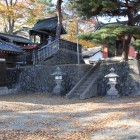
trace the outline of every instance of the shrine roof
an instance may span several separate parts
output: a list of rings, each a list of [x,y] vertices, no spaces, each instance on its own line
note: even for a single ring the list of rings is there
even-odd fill
[[[25,43],[29,44],[32,43],[31,40],[28,39],[20,36],[12,35],[4,33],[0,33],[0,39],[6,39],[10,41],[11,40],[15,42]]]
[[[41,20],[39,20],[30,31],[35,31],[33,30],[40,31],[38,30],[45,31],[55,31],[56,29],[58,20],[57,17],[50,17],[52,18],[48,18]],[[66,34],[66,32],[64,28],[62,27],[61,35],[62,34]]]
[[[19,54],[25,52],[19,47],[18,47],[15,45],[11,43],[6,42],[0,39],[0,50],[1,52],[12,53]]]
[[[97,53],[103,50],[102,49],[101,47],[93,47],[95,48],[91,48],[83,49],[82,51],[82,55],[85,59],[86,58],[93,56]]]

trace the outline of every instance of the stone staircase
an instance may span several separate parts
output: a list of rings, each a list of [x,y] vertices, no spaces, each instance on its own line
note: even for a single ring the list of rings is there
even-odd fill
[[[97,96],[97,81],[99,77],[100,73],[100,62],[97,63],[97,64],[90,69],[87,73],[75,86],[66,96],[68,98],[76,98],[85,99],[95,96]]]

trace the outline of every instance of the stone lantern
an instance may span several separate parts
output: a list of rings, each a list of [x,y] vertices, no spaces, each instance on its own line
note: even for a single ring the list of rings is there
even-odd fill
[[[54,77],[54,78],[56,85],[53,90],[53,93],[58,96],[60,95],[62,88],[61,84],[62,84],[63,79],[63,75],[64,75],[66,74],[62,72],[60,68],[61,67],[57,67],[54,73],[50,75],[53,75]]]
[[[115,70],[116,69],[112,68],[111,67],[110,72],[108,75],[104,76],[109,79],[108,85],[109,83],[110,87],[110,88],[107,92],[107,96],[111,97],[112,98],[117,97],[118,99],[119,96],[118,91],[115,87],[117,83],[117,77],[119,77],[115,72],[114,74]]]

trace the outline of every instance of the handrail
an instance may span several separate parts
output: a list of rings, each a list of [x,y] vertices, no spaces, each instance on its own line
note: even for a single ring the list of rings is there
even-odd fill
[[[69,50],[72,51],[77,52],[77,44],[66,40],[60,39],[60,48],[63,49]],[[79,49],[79,53],[81,53],[82,47],[79,43],[78,45]]]
[[[51,46],[57,42],[59,42],[59,39],[57,39],[53,41],[48,44],[45,45],[39,49],[37,50],[41,50],[47,47]]]
[[[43,61],[47,58],[54,54],[55,53],[59,50],[59,40],[56,40],[52,42],[51,43],[46,45],[39,49],[35,52],[35,63],[38,63]]]
[[[60,49],[64,49],[70,51],[77,52],[77,44],[66,40],[61,39],[57,39],[55,40],[49,44],[46,45],[42,47],[33,53],[34,57],[33,55],[33,61],[34,61],[33,63],[35,64],[43,61],[47,58],[51,56],[55,53]],[[79,46],[79,53],[81,53],[81,49],[82,47],[80,44]]]

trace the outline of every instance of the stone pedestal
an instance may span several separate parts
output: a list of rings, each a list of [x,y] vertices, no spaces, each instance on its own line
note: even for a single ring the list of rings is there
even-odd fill
[[[110,88],[107,92],[107,95],[105,95],[111,98],[118,98],[119,96],[117,89],[116,90],[115,86],[117,83],[118,82],[110,83],[109,81],[108,85],[109,83],[111,87]]]
[[[57,67],[55,72],[52,74],[50,75],[53,75],[55,79],[56,87],[54,87],[53,92],[54,94],[58,96],[62,94],[61,93],[62,88],[61,84],[63,80],[62,79],[63,75],[64,75],[66,74],[61,71],[60,67]]]
[[[117,79],[115,78],[119,77],[115,72],[114,74],[115,69],[113,67],[112,69],[111,67],[110,72],[109,74],[104,77],[107,77],[109,80],[108,85],[110,85],[110,88],[107,92],[107,96],[111,98],[116,98],[117,97],[118,99],[119,96],[118,91],[115,87],[115,86],[117,83]]]
[[[62,95],[61,94],[61,89],[62,85],[61,87],[62,80],[58,79],[54,81],[57,83],[55,84],[57,84],[55,88],[54,86],[53,93],[54,94],[58,96]]]

